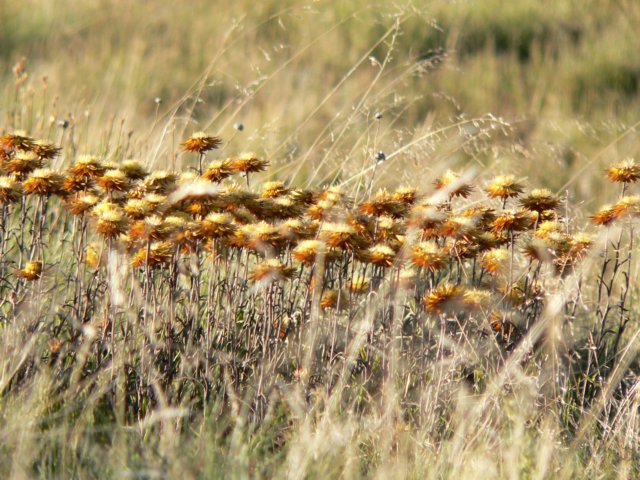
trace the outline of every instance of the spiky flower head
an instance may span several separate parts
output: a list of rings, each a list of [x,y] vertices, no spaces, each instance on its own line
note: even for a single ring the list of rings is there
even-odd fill
[[[22,186],[16,179],[11,176],[0,176],[0,204],[7,204],[12,203],[18,201],[22,193]]]
[[[161,195],[166,195],[175,189],[176,182],[178,177],[175,173],[163,170],[154,172],[145,178],[143,182],[144,191],[148,194],[153,193]]]
[[[73,215],[83,215],[88,212],[92,209],[98,204],[99,198],[93,194],[87,193],[82,193],[84,194],[79,194],[67,200],[67,204],[69,209]]]
[[[448,196],[451,198],[458,196],[464,198],[468,197],[473,192],[473,187],[469,184],[463,181],[459,174],[456,173],[451,170],[447,170],[442,176],[437,179],[434,183],[436,190],[444,190],[448,192]]]
[[[96,179],[96,183],[107,192],[123,192],[129,189],[130,184],[130,180],[122,170],[118,169],[112,169],[106,171],[104,174]]]
[[[544,211],[555,210],[558,208],[560,203],[558,198],[548,189],[535,189],[530,192],[530,194],[520,199],[520,204],[523,208],[540,213]]]
[[[150,244],[148,249],[146,246],[137,250],[131,263],[134,268],[139,268],[144,266],[155,267],[168,264],[171,260],[175,251],[175,245],[169,241],[158,241]]]
[[[383,244],[377,244],[362,252],[361,260],[367,263],[386,268],[392,267],[397,253],[387,245]]]
[[[499,215],[498,214],[492,224],[492,231],[497,233],[504,232],[516,232],[525,230],[531,226],[531,219],[525,210],[520,210],[510,209],[502,211]]]
[[[487,290],[475,288],[464,290],[462,301],[464,308],[470,311],[485,311],[491,308],[493,303],[492,293]]]
[[[631,196],[626,196],[620,199],[613,207],[613,213],[616,219],[618,219],[628,215],[631,216],[638,216],[640,213],[640,196],[635,195]]]
[[[413,187],[401,187],[396,190],[392,195],[393,199],[410,206],[414,204],[418,199],[418,190]]]
[[[260,159],[255,153],[248,152],[242,154],[238,157],[233,159],[230,164],[230,168],[236,172],[245,173],[254,173],[264,171],[269,165],[268,161]]]
[[[263,184],[261,194],[262,198],[274,198],[283,196],[289,194],[290,190],[283,182],[277,181],[271,181]]]
[[[31,172],[41,167],[42,165],[42,161],[33,151],[18,150],[9,160],[4,163],[2,167],[6,172],[15,174],[18,176],[22,177]]]
[[[385,215],[397,218],[404,216],[408,210],[408,205],[394,198],[390,193],[383,189],[377,192],[373,198],[362,203],[359,210],[364,214],[378,217]]]
[[[33,145],[31,149],[40,159],[45,160],[51,160],[59,155],[62,149],[52,144],[50,144],[40,141],[36,141]]]
[[[124,212],[133,220],[139,220],[144,218],[152,213],[153,209],[153,205],[145,199],[136,199],[134,198],[127,201],[123,208]]]
[[[203,219],[200,225],[200,229],[199,234],[203,237],[212,239],[225,238],[232,236],[236,232],[237,228],[233,221],[233,217],[227,213],[211,213]]]
[[[451,284],[445,283],[431,290],[425,295],[424,300],[425,307],[428,312],[433,314],[454,313],[460,312],[463,306],[464,292],[463,288]]]
[[[415,266],[434,272],[441,270],[445,265],[447,260],[445,255],[434,241],[425,241],[414,245],[411,250],[411,261]]]
[[[106,167],[95,156],[89,155],[81,155],[73,166],[69,170],[72,175],[76,177],[83,177],[96,178],[104,174]]]
[[[618,218],[615,210],[613,205],[605,205],[598,210],[594,215],[590,217],[593,222],[597,225],[606,226],[610,225],[617,218]]]
[[[6,149],[11,150],[31,150],[34,145],[34,140],[31,138],[20,132],[13,132],[15,133],[4,134],[0,139],[0,145]]]
[[[61,193],[64,179],[60,174],[49,169],[38,169],[33,171],[29,177],[23,181],[23,189],[26,194],[32,194],[49,196],[49,195]]]
[[[637,181],[640,177],[640,165],[636,164],[635,159],[629,158],[615,164],[608,168],[606,174],[609,179],[614,182],[627,183],[632,183]]]
[[[228,159],[224,160],[218,160],[211,162],[203,173],[203,177],[207,180],[211,182],[218,183],[231,176],[235,172],[232,168],[232,161]]]
[[[284,280],[289,278],[293,275],[294,269],[285,265],[276,258],[270,258],[261,263],[257,264],[254,268],[251,274],[252,281],[269,283],[276,281]]]
[[[485,189],[485,190],[490,198],[495,198],[506,199],[519,196],[524,191],[523,186],[517,181],[513,175],[501,175],[494,178],[491,182]]]
[[[303,264],[310,266],[320,259],[324,262],[335,261],[340,257],[335,250],[328,250],[327,245],[322,240],[309,239],[300,241],[292,251],[292,257]]]
[[[222,141],[219,137],[209,135],[204,132],[196,132],[194,134],[181,144],[184,151],[190,152],[194,152],[202,154],[206,152],[217,148],[221,145]]]
[[[145,178],[148,174],[148,172],[140,161],[132,159],[129,159],[124,161],[120,164],[119,169],[131,180],[141,180]]]
[[[18,271],[17,274],[20,278],[23,278],[28,281],[33,281],[39,279],[41,275],[43,266],[42,262],[38,261],[31,261],[26,264],[25,268]]]
[[[370,285],[369,281],[364,277],[355,277],[349,282],[347,287],[350,292],[354,294],[364,294],[369,292]]]
[[[495,276],[505,273],[509,266],[510,255],[508,250],[504,248],[497,248],[485,252],[482,258],[481,265],[488,273]]]
[[[325,241],[331,248],[353,251],[354,250],[365,248],[367,243],[362,236],[358,234],[353,226],[342,223],[324,223],[321,228],[319,235],[320,239]]]
[[[346,296],[344,292],[340,292],[337,290],[328,290],[323,293],[320,302],[320,307],[324,310],[344,310],[348,308],[348,304]]]
[[[127,218],[122,210],[118,207],[108,208],[98,214],[98,220],[96,226],[96,231],[101,234],[106,238],[110,239],[115,238],[122,234],[127,230],[128,222]]]

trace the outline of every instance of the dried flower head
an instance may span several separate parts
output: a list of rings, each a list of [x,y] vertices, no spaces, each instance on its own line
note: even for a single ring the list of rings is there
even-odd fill
[[[31,138],[20,132],[15,132],[10,134],[6,134],[0,138],[0,145],[6,149],[11,150],[31,150],[34,144],[34,140]]]
[[[237,228],[233,221],[233,217],[227,213],[211,213],[203,219],[200,225],[199,234],[203,237],[212,239],[225,238],[232,236],[236,232]]]
[[[104,174],[106,168],[95,156],[89,155],[82,155],[77,160],[75,164],[69,170],[72,175],[76,177],[83,177],[96,178]]]
[[[231,161],[230,168],[236,172],[245,173],[254,173],[264,171],[269,166],[269,162],[261,159],[254,153],[244,153]]]
[[[271,181],[263,184],[262,189],[261,196],[264,198],[274,198],[283,196],[289,194],[290,190],[283,182],[277,181]]]
[[[116,169],[106,170],[104,174],[96,179],[96,183],[108,193],[111,192],[123,192],[129,189],[130,184],[130,180],[122,170]]]
[[[373,246],[361,253],[361,260],[367,263],[386,268],[392,267],[397,253],[387,245],[379,244]]]
[[[605,205],[595,214],[589,218],[597,225],[608,226],[617,218],[616,213],[612,205]]]
[[[497,248],[485,252],[482,258],[481,265],[488,273],[495,276],[505,273],[509,267],[510,256],[508,250],[504,248]]]
[[[232,168],[232,161],[228,159],[224,160],[218,160],[211,162],[203,173],[203,177],[208,181],[218,183],[227,178],[231,176],[235,172]]]
[[[261,263],[257,264],[254,268],[251,274],[252,281],[269,283],[274,281],[278,281],[290,278],[293,275],[294,269],[283,264],[277,258],[270,258]]]
[[[632,183],[637,181],[640,177],[640,165],[636,164],[634,159],[629,158],[615,164],[608,168],[606,174],[609,179],[614,182],[627,183]]]
[[[527,212],[523,210],[510,209],[502,211],[495,219],[492,224],[492,231],[498,233],[507,231],[508,232],[516,232],[525,230],[531,226],[531,219]]]
[[[0,204],[7,204],[15,202],[19,200],[22,194],[22,185],[11,176],[0,176]]]
[[[96,227],[96,231],[101,234],[106,238],[110,239],[115,238],[122,234],[127,230],[128,222],[127,218],[124,213],[119,207],[103,210],[98,216],[98,219]]]
[[[31,149],[40,159],[45,160],[51,160],[59,155],[62,149],[60,147],[40,141],[36,141],[33,145]]]
[[[403,187],[397,189],[392,195],[393,199],[405,204],[409,206],[413,205],[418,199],[418,192],[416,188],[410,187]]]
[[[324,310],[344,310],[348,308],[348,302],[346,296],[344,292],[340,292],[336,290],[328,290],[323,293],[320,302],[320,307]]]
[[[137,250],[131,263],[132,267],[139,268],[144,266],[155,267],[169,264],[175,251],[175,245],[169,241],[152,242],[147,249],[146,246]]]
[[[432,241],[419,242],[411,248],[411,261],[415,266],[434,272],[441,270],[445,265],[447,260],[445,254],[440,249],[436,243]]]
[[[175,173],[167,171],[161,170],[152,173],[144,179],[143,185],[145,194],[149,194],[152,193],[160,195],[167,195],[175,189],[176,182],[178,177]]]
[[[348,285],[349,291],[354,294],[367,294],[370,288],[370,284],[368,280],[364,277],[358,277],[351,279]]]
[[[319,233],[319,238],[327,243],[329,247],[339,249],[352,251],[365,248],[368,244],[363,237],[356,232],[355,228],[347,224],[339,223],[324,223]]]
[[[130,180],[141,180],[145,178],[148,174],[147,170],[144,167],[141,162],[136,160],[130,159],[122,162],[119,168]]]
[[[28,281],[33,281],[39,279],[41,275],[42,271],[42,266],[43,268],[42,262],[38,261],[31,261],[26,264],[25,268],[18,271],[17,274],[20,278],[23,278]]]
[[[49,169],[36,169],[23,183],[23,189],[26,194],[33,194],[49,196],[49,195],[61,193],[64,179],[60,174]]]
[[[559,206],[560,203],[558,198],[548,189],[535,189],[530,192],[530,194],[520,199],[520,205],[525,209],[541,213],[541,212],[551,210],[556,210]]]
[[[92,209],[98,204],[99,198],[92,194],[79,194],[67,200],[67,204],[69,209],[73,215],[83,215],[88,212]]]
[[[405,215],[408,211],[408,205],[394,198],[395,197],[385,190],[380,190],[373,198],[362,203],[359,210],[364,214],[378,217],[384,215],[390,216],[395,218],[399,218]]]
[[[452,313],[456,313],[462,311],[464,295],[464,290],[458,286],[446,283],[439,286],[431,290],[425,295],[424,300],[425,307],[428,312],[433,314]]]
[[[3,164],[3,168],[6,172],[15,174],[18,176],[22,177],[31,172],[41,167],[42,165],[42,160],[34,152],[30,151],[18,150],[10,159]]]
[[[501,175],[494,178],[491,182],[485,189],[485,190],[490,198],[495,198],[506,199],[519,196],[523,191],[523,187],[520,183],[516,181],[514,175]]]
[[[631,196],[626,196],[620,199],[612,208],[614,216],[617,219],[621,218],[628,215],[631,216],[637,216],[640,212],[640,196],[635,195]]]
[[[196,132],[184,142],[182,144],[183,149],[188,152],[194,152],[202,154],[206,152],[217,148],[221,145],[222,141],[219,137],[209,135],[204,132]]]
[[[472,289],[468,289],[464,291],[462,300],[464,308],[470,311],[486,311],[490,309],[494,303],[491,292],[487,290],[474,288]]]
[[[292,251],[293,258],[302,263],[309,266],[318,261],[328,262],[338,260],[339,256],[337,252],[333,250],[328,250],[327,246],[323,241],[312,239],[300,241]]]
[[[457,197],[455,196],[466,198],[472,193],[473,187],[469,184],[464,182],[460,176],[460,175],[448,169],[442,176],[437,179],[434,183],[436,190],[445,190],[450,198]]]

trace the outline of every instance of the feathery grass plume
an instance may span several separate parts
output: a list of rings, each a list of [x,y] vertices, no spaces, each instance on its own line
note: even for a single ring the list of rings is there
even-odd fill
[[[307,239],[299,242],[291,252],[293,258],[298,261],[308,266],[312,265],[320,258],[326,263],[339,260],[339,253],[334,250],[329,250],[323,241],[314,239]]]
[[[360,235],[356,231],[352,226],[342,223],[324,223],[321,227],[319,234],[319,238],[324,241],[332,248],[350,251],[359,250],[363,249],[367,247],[367,241]]]
[[[0,204],[7,204],[17,202],[20,198],[22,194],[22,186],[14,177],[10,176],[0,176]]]
[[[540,213],[546,211],[558,209],[560,203],[558,198],[548,189],[534,189],[526,196],[520,199],[520,204],[523,208]]]
[[[445,283],[434,288],[425,294],[424,299],[424,304],[427,312],[434,314],[454,314],[463,311],[464,290],[462,287],[447,283]]]
[[[211,239],[228,238],[235,234],[237,227],[234,223],[231,215],[227,213],[210,213],[204,218],[200,224],[199,235],[205,238]]]
[[[348,307],[348,303],[346,294],[344,292],[340,292],[336,290],[327,290],[322,294],[320,302],[320,308],[324,310],[346,310]]]
[[[211,136],[204,132],[200,131],[193,134],[186,140],[181,145],[184,151],[202,154],[217,148],[221,145],[222,141],[219,137]]]
[[[32,138],[25,135],[21,132],[13,132],[15,133],[6,134],[0,137],[0,145],[8,150],[25,150],[23,151],[31,150],[33,147],[35,142]]]
[[[404,204],[408,206],[413,206],[418,199],[418,189],[411,187],[402,187],[395,190],[392,195],[393,199]]]
[[[510,210],[505,210],[498,214],[493,222],[491,227],[492,231],[497,233],[504,232],[517,232],[525,230],[532,226],[531,219],[527,212],[523,210],[508,209]]]
[[[32,151],[18,150],[10,159],[2,164],[2,167],[5,172],[14,174],[19,177],[23,177],[35,170],[42,167],[43,163],[41,159]]]
[[[122,170],[116,169],[109,169],[101,176],[96,178],[96,182],[106,193],[116,192],[123,192],[128,190],[130,186],[130,180]]]
[[[448,170],[433,183],[436,190],[448,190],[448,194],[449,198],[459,197],[466,198],[473,192],[473,186],[463,181],[459,175],[451,170]]]
[[[294,272],[294,269],[285,265],[279,260],[275,258],[270,258],[260,263],[256,264],[251,273],[250,276],[253,281],[263,283],[270,283],[276,281],[286,280],[292,276]]]
[[[148,171],[144,167],[141,162],[136,160],[130,159],[122,162],[119,168],[126,175],[129,180],[133,181],[138,180],[142,180],[148,176]]]
[[[254,153],[248,151],[247,153],[243,153],[238,157],[231,160],[230,165],[231,170],[237,172],[246,174],[249,173],[255,173],[263,171],[269,166],[269,162],[261,159]]]
[[[483,254],[481,262],[482,268],[490,274],[494,276],[501,275],[508,271],[510,259],[510,254],[508,250],[504,248],[498,248],[487,251]]]
[[[62,150],[62,148],[56,146],[42,141],[35,141],[31,149],[41,160],[51,160],[58,156]]]
[[[514,175],[499,175],[492,180],[488,186],[484,189],[490,198],[499,198],[503,200],[516,197],[522,193],[524,189],[520,183],[516,181]]]
[[[609,167],[606,172],[606,175],[611,181],[621,183],[632,183],[637,181],[640,177],[640,165],[636,164],[635,160],[631,158],[628,158]]]
[[[364,214],[378,217],[385,215],[397,218],[403,217],[408,211],[408,205],[396,199],[386,190],[382,189],[371,199],[363,202],[360,206],[360,211]]]
[[[390,268],[393,264],[397,253],[387,245],[383,244],[378,244],[373,246],[372,246],[366,250],[358,252],[358,256],[363,263],[367,263],[386,268]]]
[[[495,304],[492,293],[488,290],[475,288],[467,289],[463,292],[462,303],[465,310],[472,311],[487,311]]]
[[[413,265],[427,270],[431,272],[435,272],[441,270],[446,265],[447,257],[445,255],[434,241],[426,241],[415,244],[412,248],[410,258]]]
[[[115,207],[102,209],[98,215],[97,214],[98,220],[96,226],[96,231],[108,239],[113,239],[126,232],[128,225],[128,220],[121,208],[114,206]]]
[[[48,196],[61,193],[64,179],[60,174],[49,169],[44,168],[33,171],[27,179],[23,181],[23,187],[25,194],[32,194]]]
[[[83,215],[93,209],[97,205],[99,201],[99,197],[90,193],[81,193],[67,199],[67,205],[72,214],[78,216]]]
[[[76,161],[75,163],[69,170],[72,176],[77,177],[86,177],[94,179],[104,174],[107,169],[95,156],[89,155],[81,155]]]
[[[31,261],[26,264],[25,269],[22,269],[17,272],[18,277],[23,278],[28,281],[33,281],[39,279],[41,276],[43,264],[39,261]]]
[[[175,245],[169,241],[158,241],[150,244],[149,248],[145,247],[139,248],[136,252],[130,264],[135,268],[140,268],[145,266],[156,267],[168,264],[171,262],[175,249]]]

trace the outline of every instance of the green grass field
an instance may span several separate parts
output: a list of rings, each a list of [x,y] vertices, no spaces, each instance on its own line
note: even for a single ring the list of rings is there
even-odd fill
[[[1,478],[637,478],[640,474],[640,391],[637,225],[640,216],[639,165],[640,57],[637,51],[640,4],[634,1],[582,0],[339,2],[299,0],[165,2],[109,0],[0,0],[0,474]]]

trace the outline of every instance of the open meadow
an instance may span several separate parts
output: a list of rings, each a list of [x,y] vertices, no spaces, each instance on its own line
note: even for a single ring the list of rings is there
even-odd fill
[[[568,0],[366,1],[282,0],[246,1],[0,0],[0,478],[292,478],[564,479],[640,477],[640,267],[636,234],[640,217],[640,56],[637,51],[640,4],[630,0]]]

